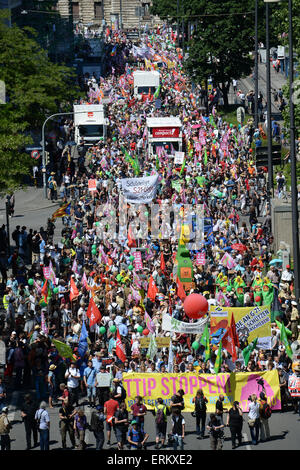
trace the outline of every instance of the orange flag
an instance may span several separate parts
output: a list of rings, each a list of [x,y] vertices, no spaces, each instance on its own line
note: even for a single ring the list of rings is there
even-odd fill
[[[161,269],[163,272],[164,274],[165,270],[165,264],[163,252],[161,251],[160,261],[160,265]]]
[[[176,280],[177,288],[177,296],[182,300],[184,300],[186,297],[186,295],[183,284],[182,283],[178,277],[177,278],[177,282]]]
[[[153,303],[155,301],[156,295],[158,292],[158,288],[156,286],[153,278],[151,274],[150,278],[149,283],[148,289],[147,296]]]
[[[78,297],[79,293],[79,292],[77,288],[73,278],[71,276],[70,285],[70,301],[72,302],[74,298]]]
[[[91,296],[88,308],[86,314],[87,316],[90,320],[89,326],[92,326],[97,323],[101,320],[102,316],[92,297]]]
[[[47,303],[48,289],[48,282],[47,279],[43,286],[41,290],[41,291],[42,296],[43,294],[44,302]]]
[[[137,245],[135,239],[133,239],[132,230],[130,225],[129,224],[128,233],[128,243],[127,243],[129,248],[137,247]]]

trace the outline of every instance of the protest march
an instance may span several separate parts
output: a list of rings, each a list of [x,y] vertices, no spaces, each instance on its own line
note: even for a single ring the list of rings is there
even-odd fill
[[[86,97],[75,105],[104,106],[108,131],[97,142],[87,145],[83,134],[77,143],[78,159],[71,157],[68,135],[60,152],[56,152],[46,183],[50,201],[59,201],[60,206],[39,232],[18,227],[6,273],[2,273],[4,318],[0,334],[5,353],[5,367],[0,383],[0,424],[1,448],[9,448],[9,430],[5,427],[8,404],[5,389],[9,387],[26,393],[22,410],[25,426],[27,450],[39,443],[41,450],[49,450],[50,435],[61,436],[62,448],[67,448],[67,435],[74,449],[85,450],[87,428],[95,434],[93,445],[98,450],[107,449],[115,438],[118,450],[147,449],[148,434],[144,424],[145,414],[152,414],[156,424],[155,449],[171,448],[181,450],[188,439],[185,416],[192,413],[198,438],[210,435],[212,449],[222,447],[223,427],[229,425],[233,449],[242,442],[238,417],[245,415],[244,426],[249,429],[252,445],[270,438],[266,408],[272,413],[291,409],[300,414],[300,373],[299,316],[294,290],[293,270],[274,252],[270,202],[267,197],[266,169],[255,165],[255,129],[253,119],[238,125],[228,123],[221,113],[218,86],[214,86],[204,107],[201,85],[193,83],[184,70],[182,50],[177,47],[175,33],[165,26],[142,34],[138,43],[133,44],[122,31],[107,29],[105,39],[112,49],[108,59],[111,73],[96,80],[86,79]],[[60,429],[50,428],[48,410],[58,407]],[[143,81],[135,88],[136,72],[144,72]],[[159,82],[153,85],[146,80],[154,73]],[[91,408],[91,423],[84,411]]]

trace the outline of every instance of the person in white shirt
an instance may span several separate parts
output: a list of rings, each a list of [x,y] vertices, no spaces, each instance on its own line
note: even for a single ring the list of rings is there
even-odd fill
[[[253,394],[247,399],[250,401],[248,413],[248,423],[250,431],[252,442],[253,445],[257,445],[259,439],[260,421],[260,415],[259,411],[260,409],[260,405],[257,400],[257,395]]]
[[[70,366],[66,372],[65,375],[66,380],[67,378],[67,386],[69,393],[69,399],[70,405],[73,405],[75,402],[77,407],[79,406],[79,388],[80,372],[78,368],[76,366],[75,362],[71,362]]]

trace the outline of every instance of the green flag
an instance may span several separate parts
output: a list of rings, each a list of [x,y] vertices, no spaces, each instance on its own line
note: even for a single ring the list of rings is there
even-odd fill
[[[292,331],[289,329],[285,327],[285,329],[287,336],[291,336],[292,335]],[[282,323],[275,319],[275,321],[279,329],[281,329]]]
[[[201,338],[200,343],[202,345],[205,347],[205,361],[206,361],[211,358],[210,347],[210,336],[208,326],[208,324],[206,324],[206,325]]]
[[[160,93],[161,85],[159,85],[154,94],[154,96],[153,94],[154,99],[158,98],[158,97]]]
[[[56,348],[60,356],[64,358],[69,358],[74,359],[73,352],[70,346],[60,341],[53,339],[52,338],[52,342]]]
[[[156,170],[159,170],[159,162],[158,155],[156,155]]]
[[[283,323],[281,323],[280,332],[280,341],[284,344],[286,352],[290,359],[293,359],[293,354],[292,350],[288,341],[285,327]]]
[[[157,344],[155,338],[156,337],[152,334],[150,334],[150,340],[146,356],[148,358],[151,360],[153,360],[153,359],[157,353]]]
[[[177,191],[179,193],[181,189],[181,181],[177,181],[179,180],[175,181],[172,181],[171,183],[171,187]]]
[[[208,162],[207,155],[207,150],[205,147],[204,152],[204,164],[207,165],[207,160]]]
[[[244,359],[245,365],[246,366],[247,366],[249,361],[250,355],[255,348],[257,343],[258,338],[256,338],[252,343],[245,348],[243,349],[242,354]]]
[[[220,341],[218,350],[217,355],[214,366],[214,370],[217,375],[218,373],[221,365],[222,359],[222,338]]]
[[[186,163],[186,158],[184,158],[184,160],[182,164],[182,166],[180,172],[180,176],[181,176],[184,170]]]

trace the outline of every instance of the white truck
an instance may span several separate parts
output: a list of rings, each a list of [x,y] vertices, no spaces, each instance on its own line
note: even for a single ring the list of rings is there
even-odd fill
[[[144,95],[149,94],[149,88],[152,96],[160,85],[160,73],[157,71],[145,71],[139,70],[134,72],[133,71],[134,93],[134,97],[140,99],[144,93]]]
[[[165,152],[169,155],[173,155],[177,152],[182,152],[182,123],[179,117],[169,116],[171,117],[150,117],[146,119],[147,130],[148,134],[148,154],[149,156],[158,154],[158,147],[163,148]]]
[[[75,141],[77,145],[83,140],[85,145],[93,145],[102,140],[106,140],[108,120],[105,116],[105,107],[101,104],[94,104],[90,105],[86,104],[80,105],[74,105],[74,117],[75,137]]]

